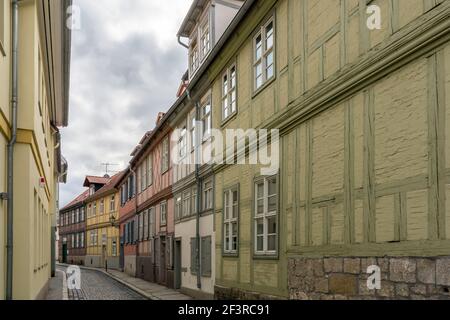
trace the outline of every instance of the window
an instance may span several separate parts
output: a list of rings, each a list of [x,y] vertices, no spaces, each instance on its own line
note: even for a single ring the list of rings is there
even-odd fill
[[[59,222],[60,226],[64,226],[64,214],[60,214],[59,218]]]
[[[71,224],[74,224],[75,222],[75,211],[71,211]]]
[[[92,206],[90,203],[88,206],[88,217],[91,217],[92,215]]]
[[[182,218],[182,197],[181,195],[177,195],[175,199],[175,215],[178,220]]]
[[[86,240],[84,240],[85,236],[85,233],[83,232],[81,233],[80,242],[80,247],[83,248],[85,247],[84,241]]]
[[[223,218],[224,220],[224,253],[229,254],[236,254],[238,249],[238,220],[239,216],[238,209],[238,188],[225,191],[224,196]]]
[[[208,210],[213,208],[213,188],[212,181],[210,180],[208,181],[206,181],[203,186],[203,210]]]
[[[100,211],[100,215],[104,214],[104,202],[103,198],[100,202],[100,209],[99,207]]]
[[[191,42],[190,48],[189,59],[190,75],[192,76],[197,70],[199,66],[199,52],[196,38],[194,38]]]
[[[191,197],[190,190],[186,190],[188,191],[183,192],[182,215],[184,217],[186,217],[190,215],[191,214],[190,207],[191,209],[191,205],[190,203]]]
[[[212,273],[211,272],[211,265],[212,261],[211,256],[211,244],[212,238],[209,236],[200,238],[200,242],[199,255],[201,275],[205,277],[211,277]],[[190,269],[192,274],[197,274],[197,238],[191,238],[191,265]]]
[[[96,203],[95,201],[93,204],[93,214],[92,212],[93,216],[96,216],[97,212]]]
[[[160,205],[160,216],[161,226],[165,226],[167,223],[167,202],[162,202]]]
[[[139,221],[138,228],[138,240],[141,241],[143,240],[144,223],[144,217],[142,212],[139,216],[138,221]]]
[[[110,199],[110,212],[114,212],[115,210],[115,195],[112,195]]]
[[[112,256],[117,256],[117,241],[114,237],[112,240]]]
[[[85,207],[83,206],[82,208],[81,206],[80,213],[81,211],[80,216],[81,214],[80,219],[82,222],[85,221]]]
[[[152,237],[154,236],[156,231],[155,218],[155,210],[154,208],[150,208],[149,211],[149,236]]]
[[[153,183],[153,154],[150,154],[147,159],[146,163],[147,175],[147,186],[150,187]]]
[[[237,78],[236,66],[234,65],[227,70],[223,77],[222,84],[222,119],[225,120],[235,113],[237,109],[237,83],[236,76]]]
[[[76,237],[75,248],[79,248],[80,242],[79,244],[80,238],[79,240],[80,234],[78,233],[77,232]]]
[[[181,130],[180,135],[178,142],[178,152],[179,160],[180,160],[184,159],[187,155],[187,132],[186,127],[185,127]]]
[[[211,100],[209,96],[202,102],[201,111],[201,119],[203,127],[203,137],[205,140],[208,139],[211,133],[212,124],[211,109]]]
[[[3,54],[1,55],[6,56],[5,39],[5,2],[4,0],[0,0],[0,54]],[[7,3],[9,4],[9,0]]]
[[[98,241],[97,231],[99,230],[93,230],[91,231],[90,232],[90,245],[92,246],[96,246]]]
[[[149,225],[148,212],[146,209],[143,214],[143,236],[144,240],[148,240],[149,236],[149,232],[148,225]]]
[[[91,185],[89,189],[89,195],[92,196],[95,192],[95,185]]]
[[[76,243],[75,242],[75,234],[72,234],[71,237],[71,248],[75,248]]]
[[[194,150],[196,145],[196,125],[196,121],[195,112],[193,112],[190,119],[191,123],[190,130],[190,134],[191,150]]]
[[[140,192],[143,192],[147,187],[147,172],[146,168],[147,164],[147,161],[146,158],[140,167]]]
[[[191,212],[192,214],[196,214],[197,212],[197,202],[196,204],[197,198],[197,186],[194,186],[192,189],[192,195],[191,200],[192,198],[191,205]]]
[[[165,137],[162,143],[162,156],[161,161],[162,159],[161,169],[161,173],[164,173],[168,171],[169,167],[169,137]]]
[[[75,214],[75,223],[79,223],[80,219],[80,213],[79,209],[80,208],[76,209]]]
[[[201,39],[200,37],[201,53],[201,58],[203,61],[209,52],[211,47],[210,40],[210,31],[209,20],[209,16],[206,16],[200,27],[200,33]]]
[[[260,180],[255,183],[255,250],[256,254],[276,254],[277,250],[277,237],[278,227],[277,223],[278,203],[278,185],[276,176]]]
[[[68,225],[69,223],[69,217],[70,213],[71,212],[65,214],[65,225]]]
[[[274,59],[274,22],[273,18],[263,26],[254,39],[254,77],[255,91],[262,87],[263,84],[274,77],[274,68],[275,64]]]

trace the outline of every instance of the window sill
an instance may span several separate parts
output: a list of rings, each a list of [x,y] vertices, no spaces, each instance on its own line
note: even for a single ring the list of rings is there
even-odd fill
[[[223,258],[239,258],[239,254],[238,252],[234,253],[229,253],[223,252],[222,255]]]
[[[279,256],[278,253],[268,254],[270,253],[265,254],[261,254],[255,253],[253,255],[253,259],[256,260],[279,260]]]
[[[234,112],[226,118],[227,119],[222,120],[221,125],[222,129],[224,127],[230,122],[235,119],[238,113],[237,109],[235,112]]]
[[[274,75],[271,79],[267,80],[260,88],[254,90],[254,91],[252,95],[252,99],[254,99],[263,91],[268,87],[276,80],[276,76]]]

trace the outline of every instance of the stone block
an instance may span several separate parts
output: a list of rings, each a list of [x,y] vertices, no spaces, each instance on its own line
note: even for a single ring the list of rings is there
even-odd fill
[[[390,280],[396,282],[416,283],[416,264],[414,260],[407,258],[391,258],[390,261]]]
[[[416,284],[409,289],[411,289],[411,293],[419,295],[424,295],[424,297],[427,293],[427,289],[426,285],[420,284]]]
[[[379,296],[382,297],[386,298],[390,298],[394,297],[395,293],[395,285],[392,283],[388,281],[382,281],[381,284],[381,289],[379,290],[378,291]]]
[[[329,292],[338,295],[353,296],[357,294],[358,284],[358,279],[355,275],[339,274],[332,274],[329,278]]]
[[[399,297],[408,297],[409,295],[409,287],[407,284],[401,283],[399,283],[395,285],[395,295]]]
[[[434,284],[436,281],[436,265],[434,260],[428,259],[418,259],[417,262],[417,280],[420,282],[427,284]]]
[[[329,283],[327,278],[316,278],[315,281],[315,291],[319,293],[328,293],[329,291]]]
[[[436,282],[438,285],[449,286],[450,286],[450,258],[445,258],[441,259],[436,260]]]
[[[343,272],[343,258],[325,258],[324,261],[324,268],[326,273],[338,273]]]
[[[344,271],[345,273],[358,274],[360,273],[360,269],[361,261],[359,258],[345,258],[344,261]]]

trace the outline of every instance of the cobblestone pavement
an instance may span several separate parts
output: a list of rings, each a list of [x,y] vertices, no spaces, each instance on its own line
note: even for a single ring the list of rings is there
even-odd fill
[[[91,270],[81,269],[81,290],[68,290],[68,296],[69,300],[143,300],[146,299],[137,293],[101,272]]]

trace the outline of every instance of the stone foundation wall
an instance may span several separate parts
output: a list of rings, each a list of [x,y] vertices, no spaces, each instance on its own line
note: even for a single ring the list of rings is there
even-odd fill
[[[234,288],[224,287],[216,285],[214,288],[214,298],[218,300],[285,300],[286,298],[250,291],[238,288]]]
[[[427,258],[403,257],[382,257],[374,258],[290,258],[288,262],[288,284],[290,299],[303,300],[335,300],[358,299],[364,300],[381,299],[397,299],[401,300],[410,299],[450,299],[450,257]],[[381,290],[368,290],[367,280],[370,275],[367,271],[367,266],[375,265],[379,267],[381,272]]]

